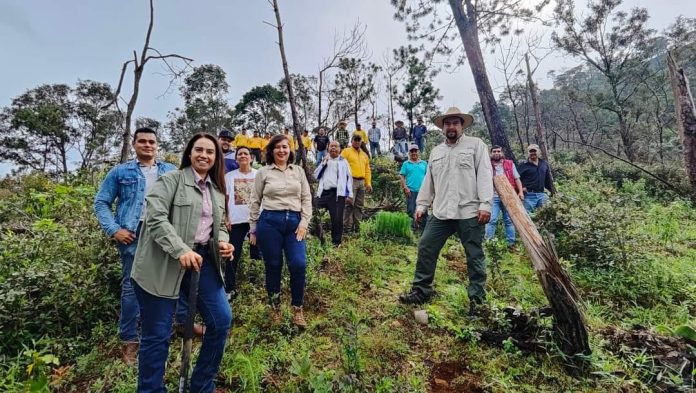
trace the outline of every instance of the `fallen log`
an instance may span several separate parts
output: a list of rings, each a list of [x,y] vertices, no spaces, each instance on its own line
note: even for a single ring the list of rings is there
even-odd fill
[[[542,287],[551,307],[554,318],[554,333],[561,351],[575,363],[591,353],[586,326],[580,306],[580,297],[567,272],[560,264],[552,242],[542,236],[529,216],[520,200],[507,179],[503,174],[494,178],[495,187],[502,202],[510,216],[513,223],[526,249]]]

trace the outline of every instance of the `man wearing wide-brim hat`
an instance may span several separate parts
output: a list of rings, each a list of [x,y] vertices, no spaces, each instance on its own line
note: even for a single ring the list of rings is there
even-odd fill
[[[395,127],[392,133],[392,135],[394,142],[394,146],[395,154],[402,157],[406,157],[408,153],[408,133],[404,126],[404,122],[398,119],[395,123]]]
[[[433,148],[430,154],[427,170],[416,203],[415,218],[418,222],[432,205],[432,214],[428,220],[418,246],[418,254],[415,275],[410,292],[399,297],[400,302],[408,304],[421,304],[429,301],[433,293],[433,282],[438,256],[448,237],[456,232],[465,250],[469,282],[467,290],[470,303],[469,314],[473,315],[476,311],[476,306],[485,300],[486,267],[482,245],[486,224],[489,220],[493,196],[492,170],[487,146],[481,139],[464,135],[464,129],[470,126],[474,120],[472,116],[462,112],[457,107],[451,107],[444,113],[435,117],[432,122],[445,133],[445,142]]]
[[[335,140],[339,142],[341,149],[347,148],[349,143],[349,133],[347,129],[347,121],[341,119],[338,123],[338,127],[335,132]]]

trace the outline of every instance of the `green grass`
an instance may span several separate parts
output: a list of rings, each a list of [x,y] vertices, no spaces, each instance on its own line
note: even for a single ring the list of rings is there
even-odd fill
[[[307,243],[308,258],[305,309],[309,327],[302,333],[291,324],[287,271],[283,277],[283,323],[272,327],[266,300],[263,263],[245,258],[238,278],[240,294],[233,304],[234,323],[218,375],[218,385],[229,392],[428,392],[440,378],[456,391],[527,392],[582,392],[649,391],[656,388],[654,381],[659,372],[665,381],[676,377],[673,371],[656,369],[649,354],[640,352],[612,353],[602,330],[613,326],[628,330],[638,326],[667,335],[680,325],[696,324],[696,209],[682,202],[662,203],[642,197],[639,216],[632,217],[629,235],[641,239],[631,250],[642,258],[628,269],[601,270],[563,260],[583,298],[592,351],[588,375],[571,377],[554,342],[545,335],[539,335],[546,352],[525,354],[508,339],[499,347],[482,343],[481,332],[488,329],[502,330],[507,327],[502,310],[509,306],[529,311],[548,304],[524,249],[510,253],[504,241],[485,243],[488,260],[488,305],[491,316],[485,320],[467,318],[466,265],[463,248],[454,237],[448,240],[440,255],[435,280],[437,295],[430,304],[417,308],[399,304],[396,297],[409,289],[416,263],[416,243],[406,214],[382,212],[362,225],[360,234],[348,236],[341,247],[323,246],[311,237]],[[108,291],[95,286],[90,293],[80,286],[77,294],[103,293],[103,297],[72,295],[95,309],[98,302],[112,319],[91,317],[91,327],[79,337],[38,339],[26,348],[42,356],[60,352],[60,366],[40,365],[32,370],[32,377],[47,376],[51,392],[134,392],[137,371],[118,361],[119,349],[114,312],[117,286]],[[55,272],[56,255],[72,263],[74,255],[118,266],[114,248],[108,245],[96,228],[90,232],[94,238],[88,247],[59,248],[54,237],[68,238],[60,231],[76,227],[70,219],[42,216],[27,227],[47,237],[18,242],[6,235],[2,269],[39,263],[32,258],[34,245],[54,239],[44,257]],[[0,358],[0,391],[26,391],[27,368],[37,358],[21,355],[16,358]],[[166,379],[168,390],[176,390],[181,343],[178,339],[171,343]],[[427,309],[430,319],[427,325],[417,324],[412,312],[419,308]],[[94,283],[117,282],[117,271],[106,270],[110,278],[95,274]],[[566,194],[586,192],[587,183],[565,187]],[[58,214],[57,210],[36,202],[36,210]],[[37,314],[36,305],[21,310]],[[540,323],[548,330],[552,321],[545,319]],[[23,210],[6,208],[5,215]],[[200,342],[194,344],[195,359]]]

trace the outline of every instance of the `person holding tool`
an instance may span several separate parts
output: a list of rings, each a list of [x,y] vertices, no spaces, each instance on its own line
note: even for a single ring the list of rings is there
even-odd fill
[[[190,390],[194,392],[211,392],[215,389],[214,381],[220,365],[228,332],[232,321],[232,313],[225,294],[222,258],[232,258],[234,247],[226,241],[229,237],[225,224],[225,196],[224,163],[221,147],[214,136],[204,133],[193,135],[185,148],[180,169],[166,174],[159,178],[146,198],[148,207],[133,265],[131,279],[139,304],[141,319],[141,335],[138,368],[138,392],[165,392],[164,377],[174,313],[179,296],[189,298],[189,311],[186,335],[190,340],[195,309],[199,311],[206,327],[198,358],[190,379]],[[188,382],[188,376],[184,375],[184,382]]]

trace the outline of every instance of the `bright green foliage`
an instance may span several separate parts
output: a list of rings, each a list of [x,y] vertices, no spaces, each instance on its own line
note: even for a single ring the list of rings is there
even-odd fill
[[[411,220],[406,213],[386,212],[383,211],[378,213],[375,219],[375,224],[374,229],[376,234],[386,237],[400,238],[408,240],[412,239],[411,224]]]

